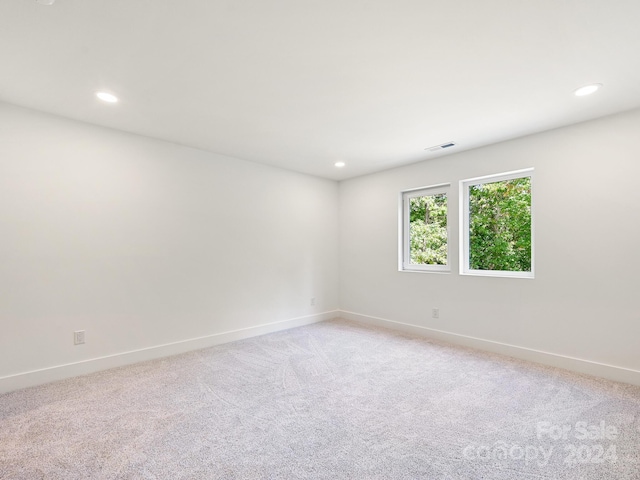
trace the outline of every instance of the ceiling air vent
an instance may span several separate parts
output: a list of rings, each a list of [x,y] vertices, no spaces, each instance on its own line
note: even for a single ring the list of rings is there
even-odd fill
[[[424,149],[430,152],[433,152],[453,147],[456,145],[454,142],[449,142],[430,147]]]

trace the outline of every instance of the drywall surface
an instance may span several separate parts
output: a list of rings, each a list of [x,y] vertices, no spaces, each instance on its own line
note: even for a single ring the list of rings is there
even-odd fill
[[[337,308],[338,183],[225,157],[178,145],[82,124],[0,103],[0,378],[32,371],[263,325],[317,315]],[[73,346],[73,331],[86,330],[86,344]]]
[[[340,308],[346,312],[398,322],[627,369],[640,370],[640,310],[638,306],[640,246],[640,110],[605,118],[342,182],[340,186]],[[525,279],[461,276],[458,272],[459,180],[515,170],[535,167],[534,201],[535,217],[535,279]],[[398,272],[398,197],[401,190],[450,182],[451,274]],[[439,319],[432,318],[432,308],[439,308]]]

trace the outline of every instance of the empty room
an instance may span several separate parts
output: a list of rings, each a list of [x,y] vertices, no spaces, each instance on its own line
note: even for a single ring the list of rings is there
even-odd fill
[[[640,251],[640,3],[636,0],[473,1],[359,0],[309,2],[289,0],[1,0],[0,13],[0,479],[241,479],[640,480]]]

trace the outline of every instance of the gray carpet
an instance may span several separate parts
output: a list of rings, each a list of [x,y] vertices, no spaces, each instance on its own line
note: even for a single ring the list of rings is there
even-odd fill
[[[0,396],[0,479],[533,479],[640,479],[640,388],[619,384],[384,330],[335,320],[46,385]]]

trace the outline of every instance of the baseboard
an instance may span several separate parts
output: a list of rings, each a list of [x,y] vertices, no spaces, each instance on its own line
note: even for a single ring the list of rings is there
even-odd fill
[[[501,354],[546,365],[565,369],[611,380],[640,386],[640,371],[552,353],[504,343],[429,328],[346,311],[339,311],[340,317],[351,321],[388,328],[456,344]]]
[[[92,359],[25,372],[0,378],[0,394],[20,389],[52,382],[76,376],[168,356],[266,334],[278,331],[328,320],[339,316],[339,311],[330,311],[323,313],[301,317],[224,332],[146,348]]]

